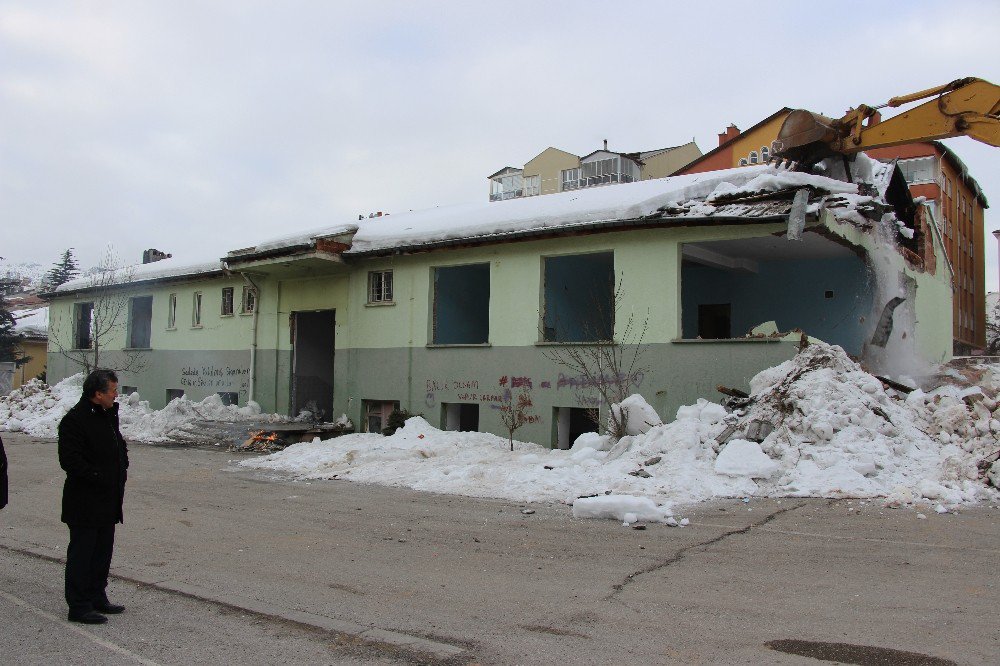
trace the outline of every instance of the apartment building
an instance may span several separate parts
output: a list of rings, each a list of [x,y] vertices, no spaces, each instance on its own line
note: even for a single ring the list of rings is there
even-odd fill
[[[945,246],[955,274],[953,309],[954,354],[968,355],[986,347],[985,254],[985,210],[989,204],[980,186],[954,151],[936,140],[868,151],[869,156],[886,162],[896,158],[914,196],[923,196],[931,206],[945,241]]]
[[[488,177],[490,184],[489,201],[497,201],[548,194],[591,187],[634,182],[670,176],[702,154],[693,141],[683,145],[653,150],[628,153],[610,151],[605,140],[604,147],[582,157],[550,146],[524,164],[523,168],[507,166]]]

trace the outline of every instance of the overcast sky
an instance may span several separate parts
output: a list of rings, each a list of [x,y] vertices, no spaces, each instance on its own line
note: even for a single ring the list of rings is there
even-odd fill
[[[53,2],[0,2],[0,254],[12,261],[54,262],[65,247],[74,247],[83,267],[95,265],[109,241],[130,261],[150,246],[196,260],[292,231],[352,220],[375,210],[396,212],[486,199],[488,175],[506,165],[520,166],[550,144],[583,156],[607,141],[612,150],[633,151],[696,142],[705,153],[717,145],[717,134],[732,122],[745,129],[785,105],[838,116],[855,103],[874,103],[969,75],[1000,83],[1000,2],[700,2],[685,8],[674,2],[356,2]],[[1000,210],[1000,150],[961,137],[947,142],[963,159]],[[1000,226],[1000,211],[987,211],[987,287],[997,289],[997,245],[990,232]]]

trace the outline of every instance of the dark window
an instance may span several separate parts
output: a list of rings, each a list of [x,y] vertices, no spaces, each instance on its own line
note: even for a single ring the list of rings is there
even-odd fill
[[[177,296],[175,293],[170,293],[168,300],[168,307],[167,328],[171,329],[175,328],[176,322]]]
[[[77,303],[74,307],[74,349],[90,349],[93,345],[92,333],[93,329],[93,303]]]
[[[222,296],[221,315],[225,316],[234,314],[234,287],[226,287],[222,289]]]
[[[442,405],[444,429],[452,431],[475,432],[479,430],[479,404],[467,403],[447,403]]]
[[[151,327],[153,298],[149,296],[130,298],[129,327],[129,347],[135,349],[148,349],[151,345]]]
[[[698,337],[705,339],[727,339],[731,337],[731,304],[726,302],[721,304],[698,304]]]
[[[192,321],[192,327],[200,327],[202,324],[202,292],[195,292],[193,296]]]
[[[124,396],[127,396],[137,392],[137,387],[133,386],[126,386],[124,385],[119,388],[119,393]]]
[[[228,406],[238,406],[238,392],[217,392],[222,401],[223,405]]]
[[[395,410],[399,409],[399,401],[364,400],[365,426],[365,432],[376,433],[380,433],[383,429],[387,427],[389,415]]]
[[[555,407],[554,412],[554,421],[556,425],[556,437],[555,448],[564,449],[570,449],[580,435],[589,432],[596,432],[599,428],[599,412],[597,408]]]
[[[433,344],[488,344],[489,331],[490,265],[485,263],[462,266],[434,268]]]
[[[168,403],[175,399],[183,397],[185,393],[183,389],[171,389],[167,388],[166,391],[166,399]]]
[[[587,342],[612,340],[614,330],[614,261],[612,252],[597,253],[543,258],[544,273],[543,340],[551,342]]]

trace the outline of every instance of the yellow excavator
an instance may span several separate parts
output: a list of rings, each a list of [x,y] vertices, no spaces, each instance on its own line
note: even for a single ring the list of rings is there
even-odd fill
[[[879,106],[860,105],[850,110],[841,119],[833,119],[805,110],[794,110],[786,118],[772,146],[772,158],[796,163],[798,169],[806,170],[822,159],[835,155],[849,156],[865,150],[964,135],[993,146],[1000,146],[1000,87],[984,80],[970,77],[957,80],[941,86],[894,98]],[[884,121],[879,121],[878,109],[899,107],[923,99],[937,96],[933,99]]]

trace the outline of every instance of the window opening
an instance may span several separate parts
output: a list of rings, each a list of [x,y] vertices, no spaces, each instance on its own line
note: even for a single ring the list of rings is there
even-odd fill
[[[543,305],[543,340],[547,342],[589,342],[612,340],[614,328],[614,258],[613,251],[579,255],[569,255],[543,258],[544,274]]]
[[[488,344],[489,331],[490,267],[488,263],[460,266],[434,268],[433,331],[433,344]]]
[[[175,389],[167,388],[166,391],[166,397],[167,403],[171,402],[172,400],[184,397],[185,393],[183,389]]]
[[[368,303],[385,303],[393,301],[393,270],[375,271],[369,272],[369,282]]]
[[[169,329],[175,328],[176,323],[177,293],[171,293],[168,298],[167,327]]]
[[[524,178],[524,196],[536,196],[540,194],[540,175],[535,175]]]
[[[751,151],[749,155],[749,160],[750,164],[758,164],[759,162],[759,157],[757,151]]]
[[[224,406],[238,406],[238,392],[216,392],[221,399]]]
[[[256,295],[254,291],[251,287],[245,285],[243,288],[241,310],[244,313],[252,313],[255,307]]]
[[[364,405],[365,418],[364,423],[365,432],[375,433],[379,433],[388,426],[388,421],[390,414],[394,411],[399,409],[399,401],[365,400]]]
[[[197,327],[202,325],[202,292],[195,292],[193,296],[192,322],[192,326]]]
[[[234,287],[226,287],[222,289],[222,296],[221,315],[224,316],[232,315],[234,312]]]
[[[444,425],[444,429],[450,431],[473,432],[479,431],[479,404],[475,403],[446,403],[442,405],[442,421]]]
[[[137,392],[137,386],[126,386],[124,385],[119,388],[120,395],[127,396]]]
[[[559,407],[555,407],[553,420],[556,425],[554,448],[563,449],[569,449],[580,435],[590,432],[597,432],[600,412],[595,408]]]
[[[129,347],[133,349],[146,349],[150,348],[151,336],[152,304],[153,300],[152,296],[130,298],[129,319]]]
[[[732,337],[731,322],[731,303],[723,303],[719,304],[698,304],[698,337],[705,339],[726,339]]]
[[[74,349],[90,349],[93,345],[93,302],[86,303],[77,303],[74,307]]]
[[[574,169],[562,170],[561,175],[562,176],[561,187],[562,191],[578,189],[581,185],[580,180],[580,168],[572,168]]]

